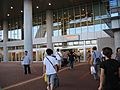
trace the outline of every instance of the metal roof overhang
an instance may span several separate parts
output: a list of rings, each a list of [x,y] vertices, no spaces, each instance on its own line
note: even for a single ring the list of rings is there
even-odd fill
[[[109,27],[111,29],[105,29],[104,31],[109,35],[112,37],[114,37],[114,32],[116,31],[120,31],[120,28],[111,28],[111,25],[109,25],[109,21],[110,22],[113,20],[120,19],[120,16],[114,16],[116,17],[112,17],[103,19],[104,22],[105,20],[105,22]]]
[[[79,5],[83,5],[87,3],[94,2],[99,2],[99,0],[32,0],[32,2],[33,6],[32,4],[33,10],[33,15],[40,13],[38,12],[46,11],[48,9],[57,9],[70,7]],[[8,12],[10,14],[9,18],[14,19],[12,18],[18,17],[22,17],[23,15],[23,13],[21,13],[21,10],[23,10],[23,6],[24,0],[0,0],[0,13],[3,13],[1,14],[0,15],[0,20],[1,22],[9,17],[7,17]],[[51,3],[51,6],[48,5],[48,3]],[[36,9],[36,6],[38,6],[40,7]],[[10,8],[12,5],[13,9]]]
[[[112,29],[105,29],[104,31],[113,38],[114,38],[114,32],[116,31],[120,31],[120,28],[114,28]]]

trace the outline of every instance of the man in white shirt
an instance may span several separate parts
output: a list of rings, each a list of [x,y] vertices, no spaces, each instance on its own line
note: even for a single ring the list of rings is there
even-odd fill
[[[60,52],[58,48],[55,54],[55,56],[57,60],[59,65],[59,69],[61,69],[62,56],[61,52]]]
[[[47,52],[47,56],[44,58],[43,65],[43,75],[45,75],[46,73],[47,77],[47,89],[49,90],[53,90],[55,83],[55,79],[57,75],[57,68],[58,62],[55,57],[52,56],[53,52],[53,51],[54,50],[48,49],[45,51]]]
[[[25,51],[25,54],[23,58],[22,65],[24,65],[24,74],[28,74],[27,73],[31,74],[30,64],[31,60],[28,55],[28,51]]]

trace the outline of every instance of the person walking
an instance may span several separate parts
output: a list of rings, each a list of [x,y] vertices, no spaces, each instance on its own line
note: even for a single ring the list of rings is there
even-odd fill
[[[103,48],[103,53],[105,56],[105,61],[102,62],[100,66],[101,70],[100,78],[100,82],[98,90],[120,90],[120,65],[117,60],[111,58],[112,54],[112,49],[110,47],[107,47]]]
[[[101,56],[102,58],[101,52],[97,51],[97,47],[95,46],[91,49],[93,49],[92,60],[93,60],[92,63],[93,67],[94,66],[96,73],[93,74],[95,80],[98,80],[99,79],[100,71],[100,66]]]
[[[79,52],[78,50],[77,55],[78,62],[80,62],[81,56],[80,50]]]
[[[120,48],[119,46],[116,50],[116,55],[115,59],[120,63]]]
[[[59,49],[58,48],[55,54],[56,59],[58,60],[59,68],[60,70],[61,68],[62,56],[62,55]]]
[[[63,51],[63,59],[62,66],[67,66],[68,62],[68,55],[67,51]]]
[[[90,64],[91,56],[91,54],[90,49],[87,53],[87,63]]]
[[[43,64],[43,76],[47,75],[46,76],[47,82],[47,90],[53,90],[54,88],[55,83],[56,84],[55,80],[57,76],[58,79],[57,74],[57,70],[58,62],[55,57],[52,56],[53,52],[53,50],[51,49],[47,49],[46,51],[47,55],[44,59]]]
[[[27,73],[31,74],[31,71],[30,66],[31,60],[28,55],[28,51],[23,52],[25,53],[23,59],[22,57],[23,62],[22,60],[22,64],[24,67],[24,74],[28,74]]]
[[[73,53],[73,51],[70,51],[69,56],[68,54],[69,58],[70,67],[72,70],[74,66],[75,56]]]

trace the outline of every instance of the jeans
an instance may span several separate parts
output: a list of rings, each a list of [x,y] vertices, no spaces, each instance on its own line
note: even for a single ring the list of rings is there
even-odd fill
[[[94,66],[96,73],[93,74],[94,78],[95,79],[97,79],[95,80],[99,79],[100,69],[100,65],[94,64]]]

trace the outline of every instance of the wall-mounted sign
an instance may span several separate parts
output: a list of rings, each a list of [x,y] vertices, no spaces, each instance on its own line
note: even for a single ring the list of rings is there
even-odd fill
[[[80,35],[64,35],[66,36],[62,36],[66,39],[68,40],[66,41],[71,41],[76,40],[74,41],[79,40],[80,40]]]

